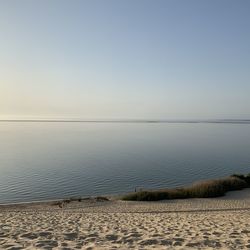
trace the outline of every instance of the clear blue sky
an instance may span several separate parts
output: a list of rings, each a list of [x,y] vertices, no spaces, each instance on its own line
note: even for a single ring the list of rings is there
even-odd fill
[[[250,118],[250,1],[246,0],[150,0],[91,0],[87,1],[70,0],[66,1],[60,0],[0,0],[0,118],[80,118],[87,119],[154,118],[165,119]]]

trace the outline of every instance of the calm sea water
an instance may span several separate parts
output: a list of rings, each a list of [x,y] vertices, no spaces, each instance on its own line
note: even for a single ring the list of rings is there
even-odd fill
[[[179,124],[175,123],[81,123],[9,122],[0,122],[0,203],[46,200],[68,197],[107,194],[117,194],[132,191],[136,188],[155,188],[174,187],[189,184],[196,180],[226,176],[236,172],[243,173],[250,173],[250,124],[209,124],[201,123],[193,124],[183,123]]]

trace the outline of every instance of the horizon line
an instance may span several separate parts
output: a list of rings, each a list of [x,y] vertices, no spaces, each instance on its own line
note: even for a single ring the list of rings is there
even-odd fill
[[[250,124],[250,119],[233,119],[229,118],[231,119],[101,119],[85,119],[87,120],[81,119],[0,119],[0,122],[39,122],[50,123],[48,122],[55,123],[71,122],[74,123],[223,123],[246,124]]]

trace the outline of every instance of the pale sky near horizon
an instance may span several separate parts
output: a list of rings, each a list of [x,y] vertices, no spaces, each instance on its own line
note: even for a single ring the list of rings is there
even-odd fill
[[[110,119],[124,119],[128,118],[147,119],[198,119],[221,118],[250,118],[250,1],[246,0],[134,0],[91,0],[87,1],[73,0],[36,0],[0,0],[0,119],[53,118]]]

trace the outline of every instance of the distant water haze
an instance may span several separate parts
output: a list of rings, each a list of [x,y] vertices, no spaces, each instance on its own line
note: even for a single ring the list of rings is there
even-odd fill
[[[201,179],[214,178],[225,176],[235,173],[250,173],[250,126],[247,122],[243,124],[229,123],[141,123],[83,122],[0,122],[0,172],[0,203],[46,200],[69,197],[109,194],[119,194],[132,191],[136,188],[154,189],[186,185]]]

